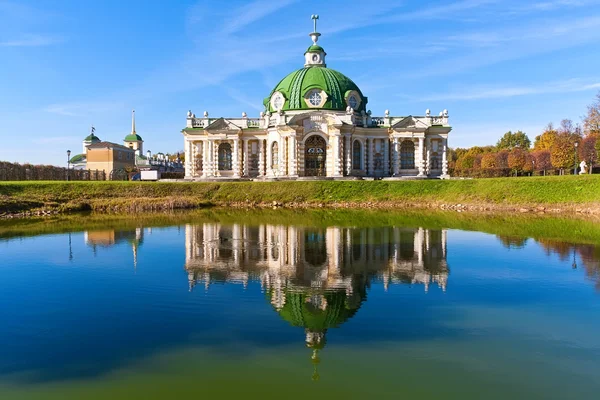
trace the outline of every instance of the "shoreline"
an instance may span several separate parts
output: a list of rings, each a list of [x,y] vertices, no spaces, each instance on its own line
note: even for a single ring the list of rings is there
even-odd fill
[[[402,182],[358,181],[264,182],[181,183],[167,182],[0,182],[0,219],[44,216],[89,211],[97,213],[136,213],[214,208],[245,209],[320,209],[436,210],[453,212],[576,215],[594,218],[600,216],[600,175],[586,177],[507,178],[447,181],[406,181]]]

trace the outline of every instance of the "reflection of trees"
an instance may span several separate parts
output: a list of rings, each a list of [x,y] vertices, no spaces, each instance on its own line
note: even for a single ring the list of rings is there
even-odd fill
[[[540,239],[536,241],[545,249],[547,255],[557,254],[562,262],[570,261],[575,254],[578,256],[585,271],[586,277],[595,283],[596,290],[600,291],[600,246],[590,245],[575,245],[563,242]]]
[[[576,254],[581,261],[581,263],[585,270],[587,278],[595,282],[595,286],[600,292],[600,246],[588,245],[576,245],[560,241],[545,239],[536,239],[537,243],[544,249],[547,256],[557,255],[560,261],[567,263],[573,262],[573,267],[577,267],[577,261],[572,259]],[[527,238],[502,235],[497,235],[497,237],[502,243],[505,248],[522,248],[526,245]]]
[[[512,249],[519,249],[524,248],[527,241],[527,238],[526,238],[515,236],[497,235],[497,237],[502,243],[505,248]]]

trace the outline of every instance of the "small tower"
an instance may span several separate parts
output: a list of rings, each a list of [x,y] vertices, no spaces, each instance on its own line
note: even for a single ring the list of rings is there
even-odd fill
[[[82,142],[82,154],[85,155],[87,150],[87,147],[90,145],[101,141],[100,138],[95,135],[95,128],[93,125],[91,128],[90,135],[87,136]]]
[[[318,40],[321,35],[317,30],[317,21],[320,17],[317,15],[312,15],[311,17],[314,22],[314,28],[313,32],[309,34],[314,44],[310,46],[305,53],[305,67],[326,67],[325,59],[326,53],[322,47],[317,44]]]
[[[135,150],[137,155],[141,156],[143,152],[143,140],[141,136],[137,135],[135,125],[135,110],[132,110],[132,129],[131,133],[124,138],[124,146]]]

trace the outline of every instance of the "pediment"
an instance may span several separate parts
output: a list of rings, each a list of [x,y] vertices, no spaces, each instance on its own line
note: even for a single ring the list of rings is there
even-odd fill
[[[401,120],[392,126],[393,129],[427,129],[428,125],[418,119],[411,117],[413,116],[409,116]]]
[[[240,127],[229,121],[223,118],[219,118],[213,122],[204,129],[207,131],[230,131],[237,132],[241,130],[241,127]]]

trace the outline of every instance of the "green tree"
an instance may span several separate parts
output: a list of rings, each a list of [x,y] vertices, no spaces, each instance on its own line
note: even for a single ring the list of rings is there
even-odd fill
[[[511,131],[506,132],[502,138],[498,141],[496,147],[500,150],[511,150],[515,148],[529,149],[531,145],[531,141],[525,133],[520,130],[514,133]]]

